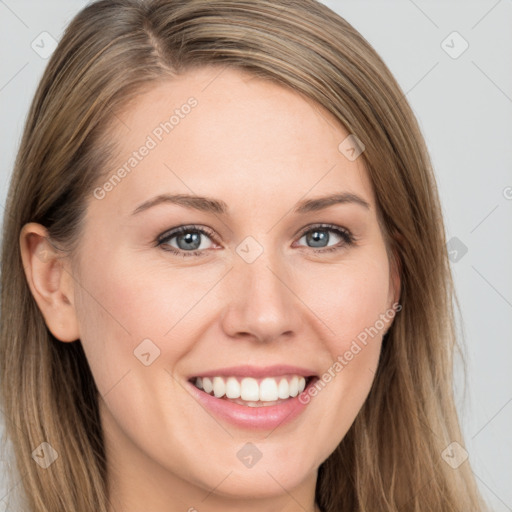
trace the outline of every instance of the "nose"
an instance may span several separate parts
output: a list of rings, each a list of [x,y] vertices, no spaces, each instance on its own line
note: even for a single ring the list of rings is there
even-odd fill
[[[301,310],[304,306],[294,290],[292,272],[278,256],[272,256],[265,251],[251,264],[242,258],[237,258],[231,271],[228,275],[225,292],[229,297],[222,315],[222,327],[227,335],[234,338],[246,338],[264,342],[269,342],[284,337],[292,337],[300,331],[302,319]]]

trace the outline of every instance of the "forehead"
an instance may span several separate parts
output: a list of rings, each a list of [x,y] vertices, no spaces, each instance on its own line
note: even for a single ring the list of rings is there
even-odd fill
[[[315,196],[336,191],[359,193],[372,205],[373,193],[362,158],[351,161],[340,150],[340,144],[350,135],[329,112],[312,100],[289,88],[233,68],[204,67],[190,70],[177,77],[155,83],[133,99],[118,116],[111,134],[118,144],[118,154],[106,174],[105,181],[115,173],[123,176],[110,189],[108,199],[119,203],[123,211],[134,204],[160,193],[191,193],[221,198],[229,204],[242,200],[261,206],[263,201],[273,202],[290,198],[294,203],[310,194]]]

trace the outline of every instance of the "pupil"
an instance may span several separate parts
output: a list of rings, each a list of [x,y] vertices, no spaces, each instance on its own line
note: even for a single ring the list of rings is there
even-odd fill
[[[180,249],[197,249],[200,245],[200,234],[196,232],[194,233],[188,233],[184,235],[177,237],[177,242]],[[180,243],[178,242],[182,239],[185,239],[185,243],[188,244],[193,244],[191,248],[191,246],[180,247]]]
[[[307,236],[308,242],[312,242],[313,243],[313,247],[324,247],[324,245],[322,245],[322,241],[327,243],[328,239],[328,234],[324,231],[313,231],[310,236]]]

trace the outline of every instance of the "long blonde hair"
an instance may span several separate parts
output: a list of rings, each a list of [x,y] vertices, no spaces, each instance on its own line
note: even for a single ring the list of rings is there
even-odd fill
[[[454,441],[464,446],[454,401],[452,383],[453,354],[460,347],[456,337],[452,301],[454,293],[435,178],[421,131],[402,90],[370,44],[344,19],[316,0],[104,0],[86,6],[70,23],[47,66],[32,103],[12,175],[3,228],[0,351],[1,389],[6,435],[14,450],[16,466],[11,472],[14,486],[22,476],[26,512],[108,511],[106,462],[98,409],[97,390],[79,339],[72,343],[58,342],[50,333],[28,287],[20,255],[19,237],[23,224],[34,221],[47,227],[50,239],[71,251],[81,236],[86,201],[115,148],[107,136],[110,123],[130,98],[150,87],[153,82],[202,65],[232,66],[298,91],[326,108],[348,132],[355,134],[364,144],[363,158],[375,191],[380,220],[385,229],[390,252],[397,255],[401,273],[401,310],[383,341],[380,363],[369,396],[343,440],[319,469],[315,499],[324,512],[352,511],[471,512],[487,510],[479,494],[468,460],[455,469],[442,460],[442,451]],[[35,465],[31,452],[47,441],[60,456],[46,471]]]

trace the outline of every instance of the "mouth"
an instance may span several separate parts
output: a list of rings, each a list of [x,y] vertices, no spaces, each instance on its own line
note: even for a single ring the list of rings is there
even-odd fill
[[[320,379],[315,375],[306,376],[292,373],[278,376],[270,376],[257,378],[253,377],[244,377],[236,375],[194,376],[189,379],[190,383],[207,395],[222,400],[249,407],[266,407],[278,405],[296,397]]]

